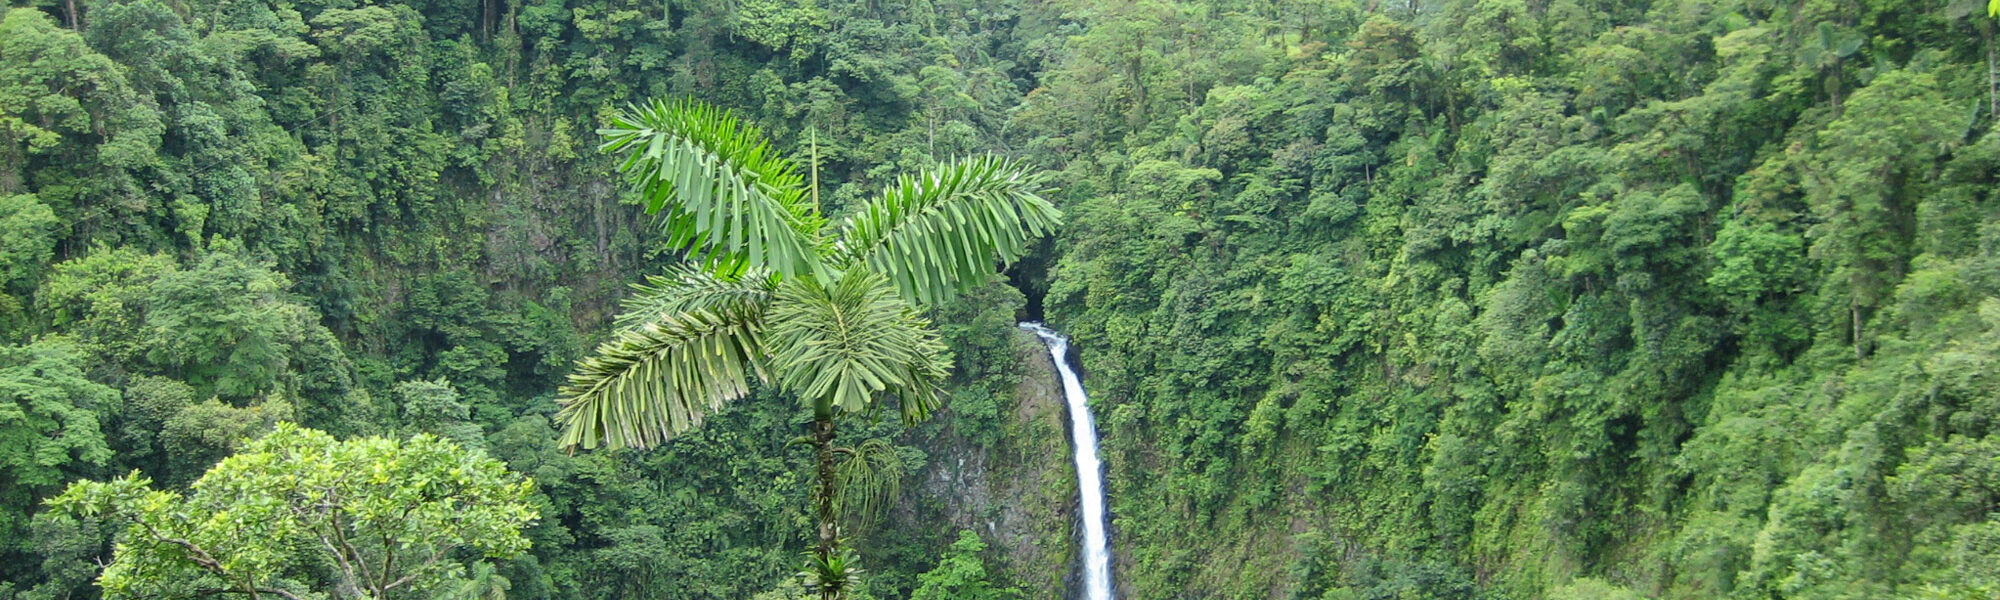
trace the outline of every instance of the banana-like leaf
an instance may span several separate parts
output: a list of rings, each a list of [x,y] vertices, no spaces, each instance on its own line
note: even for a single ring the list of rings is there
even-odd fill
[[[654,101],[617,112],[599,132],[606,140],[599,150],[625,156],[618,167],[641,199],[647,212],[659,215],[671,246],[724,271],[748,263],[786,276],[813,272],[818,262],[821,230],[825,222],[809,200],[804,180],[792,163],[773,150],[761,132],[726,111],[694,100]]]
[[[1028,250],[1028,243],[1061,223],[1061,212],[1039,195],[1045,191],[1041,179],[1014,162],[990,156],[949,162],[913,176],[904,176],[843,222],[839,251],[847,264],[862,264],[890,279],[902,296],[919,305],[930,305],[984,282],[998,264],[1016,260]]]
[[[566,447],[650,448],[701,424],[709,413],[750,392],[750,378],[767,379],[759,336],[764,309],[761,305],[738,311],[696,311],[659,315],[648,322],[624,330],[580,362],[561,391],[562,408],[557,417],[565,426],[560,443]]]
[[[634,294],[622,302],[624,311],[616,318],[616,330],[623,331],[676,314],[695,312],[726,314],[761,313],[773,297],[778,279],[770,272],[756,269],[727,273],[718,273],[693,263],[682,263],[669,267],[664,275],[648,276],[645,283],[633,285]]]
[[[904,419],[911,422],[927,417],[936,404],[939,384],[948,373],[950,358],[936,331],[903,300],[881,275],[862,269],[849,269],[830,286],[823,285],[814,277],[787,279],[780,285],[768,315],[770,325],[766,338],[780,386],[815,405],[856,413],[871,411],[882,393],[897,395]]]

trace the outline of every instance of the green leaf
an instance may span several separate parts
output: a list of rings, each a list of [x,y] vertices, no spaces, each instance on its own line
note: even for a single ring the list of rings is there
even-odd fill
[[[719,314],[742,314],[760,312],[773,296],[779,278],[767,271],[753,270],[747,273],[729,273],[719,274],[695,264],[684,263],[668,267],[666,274],[647,277],[646,283],[634,285],[634,295],[623,301],[624,312],[617,317],[617,328],[626,330],[675,314],[693,312],[709,312]]]
[[[930,305],[984,282],[998,263],[1013,262],[1028,251],[1028,243],[1061,223],[1061,212],[1039,195],[1045,191],[1041,179],[1011,161],[990,156],[949,162],[916,175],[902,177],[879,196],[846,219],[841,226],[841,263],[863,265],[888,277],[902,296],[917,304]]]
[[[812,272],[818,261],[819,232],[824,222],[806,196],[804,181],[792,163],[772,150],[761,132],[726,111],[694,100],[654,101],[617,112],[599,133],[606,138],[601,151],[625,154],[618,168],[650,213],[659,215],[670,245],[724,272],[748,263],[784,275]]]
[[[562,446],[650,447],[701,424],[709,412],[749,393],[750,375],[764,376],[759,338],[763,309],[752,305],[743,310],[719,312],[700,310],[659,315],[648,322],[625,329],[580,362],[561,393],[563,407],[557,418],[565,424]]]
[[[791,279],[781,285],[769,315],[772,361],[782,387],[823,408],[855,413],[870,410],[879,394],[897,394],[905,420],[921,420],[935,407],[939,384],[948,373],[949,358],[934,329],[900,298],[881,275],[861,269],[850,269],[831,286],[823,286],[814,278]]]

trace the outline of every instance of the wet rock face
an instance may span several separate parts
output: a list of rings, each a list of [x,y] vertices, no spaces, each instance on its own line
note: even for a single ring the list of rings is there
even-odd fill
[[[1068,448],[1064,402],[1052,361],[1045,347],[1029,333],[1016,330],[1013,345],[1021,360],[1020,381],[1002,409],[1007,418],[999,440],[988,448],[967,442],[953,431],[919,444],[931,458],[920,473],[921,497],[940,503],[931,528],[946,522],[952,530],[970,529],[979,533],[998,555],[996,563],[1032,598],[1060,598],[1071,587],[1078,548],[1074,531],[1076,519],[1075,481]]]

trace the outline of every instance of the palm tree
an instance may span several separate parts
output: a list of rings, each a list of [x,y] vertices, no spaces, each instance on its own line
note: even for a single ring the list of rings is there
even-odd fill
[[[836,511],[835,421],[843,415],[874,412],[891,396],[906,423],[924,419],[935,406],[950,359],[922,309],[990,279],[996,265],[1018,259],[1032,240],[1059,224],[1061,213],[1041,197],[1043,180],[1014,162],[990,157],[952,161],[900,179],[837,224],[819,215],[816,167],[811,183],[752,126],[700,101],[655,101],[611,116],[601,151],[621,155],[620,171],[664,229],[669,244],[690,259],[648,279],[626,302],[613,338],[579,363],[562,392],[563,446],[642,448],[657,445],[701,424],[709,413],[749,393],[753,379],[803,402],[815,418],[807,438],[815,450],[817,539],[811,570],[822,598],[842,597],[852,560],[841,552]]]

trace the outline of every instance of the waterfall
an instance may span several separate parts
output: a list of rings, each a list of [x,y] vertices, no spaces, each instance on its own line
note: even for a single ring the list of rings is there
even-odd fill
[[[1113,600],[1113,588],[1110,566],[1111,557],[1108,536],[1102,466],[1098,454],[1097,434],[1087,403],[1087,396],[1075,369],[1068,359],[1069,339],[1039,323],[1025,321],[1018,326],[1039,336],[1048,348],[1060,377],[1069,410],[1084,531],[1084,548],[1085,600]]]

